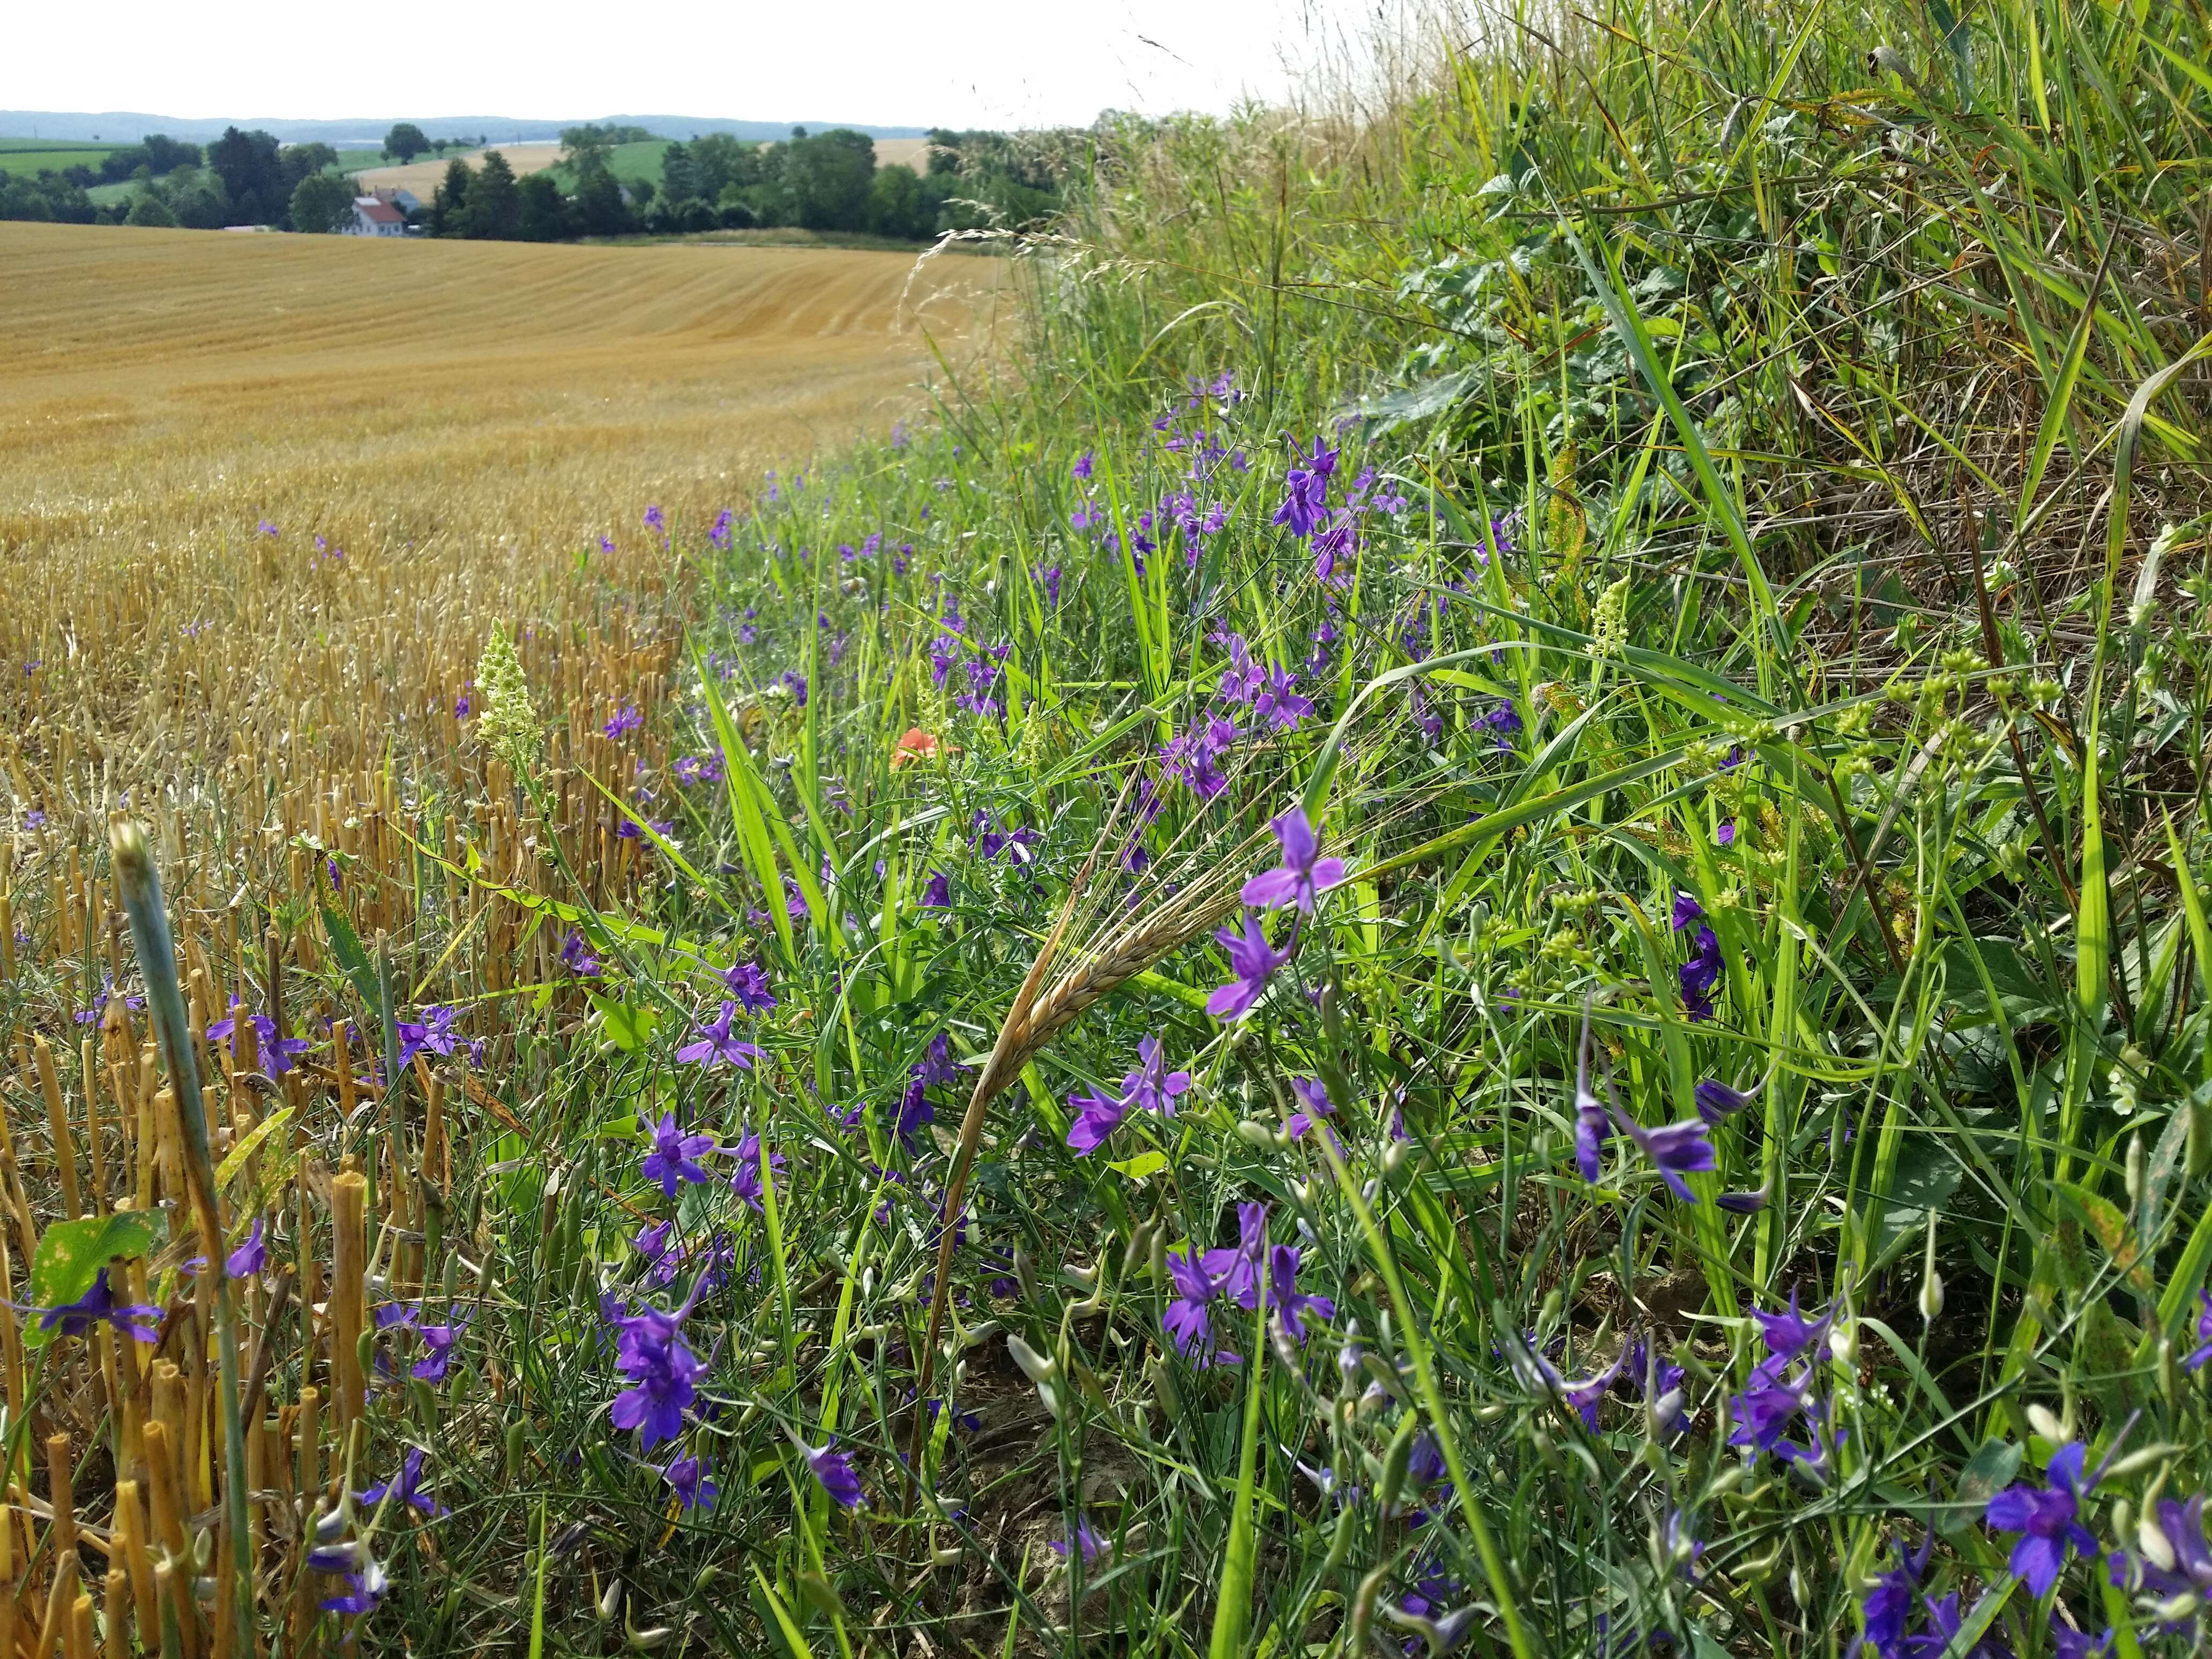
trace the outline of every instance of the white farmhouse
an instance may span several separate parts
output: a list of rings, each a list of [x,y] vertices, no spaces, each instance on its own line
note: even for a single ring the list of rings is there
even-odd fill
[[[341,234],[365,236],[403,237],[406,232],[405,215],[395,206],[372,195],[355,198],[352,220],[340,227]]]

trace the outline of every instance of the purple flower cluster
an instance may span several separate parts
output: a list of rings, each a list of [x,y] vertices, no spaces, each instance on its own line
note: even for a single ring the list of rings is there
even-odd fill
[[[228,1042],[234,1064],[239,1062],[238,1029],[241,1018],[256,1032],[258,1063],[270,1078],[280,1078],[293,1070],[293,1059],[308,1050],[309,1045],[303,1038],[279,1037],[274,1019],[264,1013],[239,1015],[240,1002],[233,998],[230,1015],[209,1025],[205,1034],[210,1042]],[[95,1006],[103,1009],[107,998],[103,994]],[[401,1062],[404,1066],[412,1051],[403,1052]],[[403,1024],[399,1028],[404,1040],[408,1027]],[[143,1006],[135,1000],[131,1006]]]
[[[1241,1356],[1221,1347],[1212,1328],[1213,1304],[1218,1300],[1247,1311],[1257,1311],[1263,1290],[1282,1337],[1303,1343],[1314,1329],[1333,1319],[1336,1310],[1330,1297],[1301,1293],[1296,1282],[1302,1254],[1297,1246],[1267,1244],[1267,1206],[1248,1201],[1238,1206],[1239,1237],[1237,1244],[1198,1252],[1194,1246],[1167,1257],[1175,1297],[1163,1317],[1163,1328],[1178,1352],[1199,1368],[1241,1363]]]
[[[1079,1092],[1070,1097],[1078,1112],[1066,1141],[1080,1157],[1087,1155],[1105,1141],[1129,1110],[1140,1108],[1166,1118],[1174,1116],[1174,1099],[1189,1090],[1192,1080],[1188,1072],[1169,1072],[1161,1043],[1156,1036],[1146,1036],[1139,1043],[1139,1068],[1125,1075],[1122,1093],[1119,1096]]]
[[[1796,1291],[1793,1289],[1788,1310],[1779,1313],[1753,1310],[1769,1356],[1752,1370],[1746,1389],[1731,1398],[1731,1416],[1735,1425],[1729,1443],[1772,1455],[1816,1477],[1825,1474],[1829,1450],[1840,1444],[1841,1431],[1832,1435],[1826,1427],[1826,1406],[1814,1388],[1820,1352],[1837,1311],[1834,1306],[1814,1320],[1801,1314]],[[1803,1443],[1784,1437],[1802,1416],[1807,1427]]]
[[[649,1451],[662,1440],[673,1440],[681,1433],[684,1413],[696,1399],[696,1381],[705,1369],[684,1340],[682,1328],[694,1304],[690,1300],[669,1313],[647,1306],[635,1314],[624,1313],[617,1302],[602,1305],[605,1322],[617,1332],[617,1366],[630,1382],[611,1402],[611,1419],[616,1430],[637,1430],[641,1452]]]
[[[1705,914],[1693,896],[1678,891],[1673,905],[1672,918],[1674,930],[1680,933],[1695,926],[1691,957],[1678,970],[1679,985],[1686,1013],[1693,1023],[1711,1020],[1716,1013],[1711,996],[1722,976],[1724,966],[1717,938],[1704,920]]]

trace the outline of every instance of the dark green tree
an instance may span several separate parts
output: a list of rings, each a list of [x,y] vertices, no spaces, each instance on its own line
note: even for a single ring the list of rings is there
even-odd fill
[[[444,179],[434,192],[428,213],[429,234],[434,236],[458,236],[465,234],[464,222],[473,173],[458,157],[448,164]]]
[[[875,170],[873,141],[864,134],[838,128],[812,137],[795,138],[787,148],[785,173],[799,225],[816,230],[856,230],[864,227]]]
[[[691,159],[699,176],[697,194],[708,202],[717,202],[732,185],[745,185],[757,181],[757,147],[744,143],[728,134],[710,134],[694,141],[690,148]]]
[[[483,165],[469,183],[462,234],[473,240],[515,240],[520,235],[521,209],[517,180],[510,165],[501,153],[494,149],[486,155]]]
[[[288,205],[294,230],[309,234],[331,234],[338,231],[353,218],[356,188],[353,181],[332,173],[318,170],[301,178],[294,189]]]
[[[910,167],[896,163],[877,169],[866,209],[866,228],[876,234],[908,240],[926,240],[934,230],[934,212],[924,195],[922,179]]]
[[[570,206],[550,172],[543,170],[525,175],[516,182],[519,205],[518,239],[525,241],[548,242],[563,240],[575,233]]]
[[[669,144],[662,157],[662,198],[669,204],[679,204],[705,196],[702,182],[690,150],[680,141]]]
[[[228,224],[282,223],[287,210],[289,191],[285,183],[276,137],[264,131],[243,131],[233,125],[207,149],[207,164],[222,182],[228,204]]]
[[[131,203],[127,217],[127,223],[133,226],[163,228],[175,228],[179,222],[174,212],[160,196],[150,191],[141,191]]]
[[[578,169],[578,185],[570,203],[577,233],[588,236],[612,236],[624,234],[634,228],[629,207],[623,200],[621,186],[602,157],[588,156]]]
[[[392,126],[383,140],[382,148],[386,155],[395,156],[402,165],[406,164],[416,155],[431,150],[431,143],[417,125],[401,121]]]

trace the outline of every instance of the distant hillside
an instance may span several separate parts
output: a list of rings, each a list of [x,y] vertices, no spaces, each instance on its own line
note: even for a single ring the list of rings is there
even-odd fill
[[[726,133],[742,139],[768,141],[787,138],[793,125],[803,125],[811,132],[843,125],[879,138],[916,138],[925,135],[926,128],[830,121],[737,120],[677,114],[617,114],[583,118],[572,116],[521,118],[510,116],[469,115],[435,118],[382,115],[318,121],[258,117],[191,118],[133,112],[82,112],[0,110],[0,135],[52,140],[132,142],[151,131],[188,141],[212,140],[229,126],[266,131],[285,143],[319,141],[339,146],[347,140],[377,142],[397,120],[411,120],[433,139],[484,136],[493,143],[552,138],[562,127],[583,124],[586,118],[600,125],[638,125],[665,137],[684,139],[709,133]]]

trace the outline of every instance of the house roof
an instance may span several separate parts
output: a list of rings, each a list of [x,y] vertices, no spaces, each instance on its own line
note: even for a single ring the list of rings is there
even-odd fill
[[[361,216],[374,223],[390,224],[404,224],[406,216],[396,208],[373,197],[356,198],[355,207]]]

